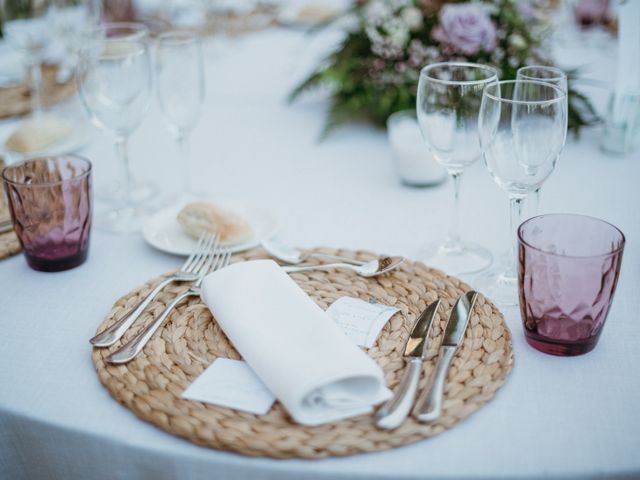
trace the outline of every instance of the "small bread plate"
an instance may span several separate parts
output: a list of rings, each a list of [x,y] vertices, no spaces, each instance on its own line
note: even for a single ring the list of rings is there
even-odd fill
[[[190,255],[196,246],[197,240],[186,233],[177,221],[177,216],[182,207],[181,205],[175,205],[159,211],[148,218],[143,227],[143,236],[146,242],[157,249],[172,254],[186,256]],[[252,238],[245,242],[227,246],[232,253],[243,251],[256,247],[264,240],[274,235],[277,229],[277,220],[273,215],[261,209],[246,205],[238,204],[226,204],[215,200],[215,204],[236,214],[249,224],[253,232]]]

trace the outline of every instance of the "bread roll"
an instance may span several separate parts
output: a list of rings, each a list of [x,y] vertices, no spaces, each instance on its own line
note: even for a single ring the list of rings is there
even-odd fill
[[[193,202],[182,208],[177,217],[178,222],[185,231],[190,235],[197,238],[204,232],[217,233],[220,235],[220,241],[222,245],[232,245],[246,242],[252,238],[253,233],[248,223],[234,213],[214,204],[206,202]]]
[[[30,153],[42,150],[69,137],[72,131],[71,125],[65,121],[54,117],[43,117],[29,120],[21,124],[17,129],[7,140],[5,144],[7,149],[20,153]]]

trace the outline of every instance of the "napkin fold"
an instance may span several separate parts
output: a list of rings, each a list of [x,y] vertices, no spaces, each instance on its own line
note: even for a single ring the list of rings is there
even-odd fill
[[[301,424],[312,426],[370,412],[373,405],[388,399],[392,393],[385,387],[383,371],[371,358],[353,344],[325,312],[272,260],[257,260],[235,264],[207,275],[202,284],[202,298],[231,342],[257,375],[283,405],[295,421]]]

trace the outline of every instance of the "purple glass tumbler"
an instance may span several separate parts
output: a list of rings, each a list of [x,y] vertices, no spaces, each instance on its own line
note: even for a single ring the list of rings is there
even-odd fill
[[[2,175],[15,231],[23,248],[28,265],[35,270],[52,272],[70,269],[82,264],[87,259],[92,213],[91,163],[80,156],[67,155],[31,159],[7,167],[2,171]]]
[[[587,353],[595,347],[604,325],[615,291],[619,275],[625,241],[623,233],[616,227],[604,221],[586,216],[570,214],[552,214],[534,217],[524,222],[518,229],[519,253],[519,289],[520,305],[526,340],[531,346],[545,353],[561,356],[572,356]]]

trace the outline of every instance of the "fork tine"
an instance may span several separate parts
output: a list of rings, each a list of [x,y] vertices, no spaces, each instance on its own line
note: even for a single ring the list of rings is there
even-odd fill
[[[204,244],[203,244],[198,256],[191,267],[190,273],[198,274],[201,270],[202,266],[206,263],[208,256],[214,251],[213,248],[217,238],[217,235],[213,235],[209,234]]]
[[[209,233],[203,232],[199,237],[198,241],[195,248],[193,249],[191,253],[182,266],[181,271],[189,272],[193,265],[194,261],[201,251],[202,245],[207,237]]]

